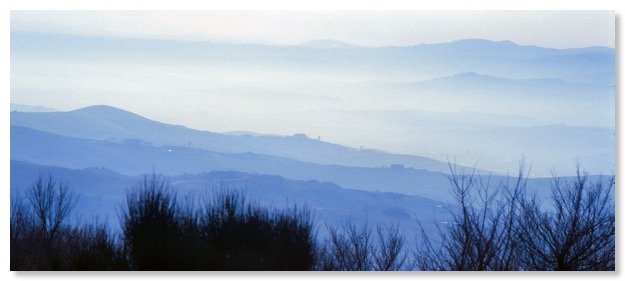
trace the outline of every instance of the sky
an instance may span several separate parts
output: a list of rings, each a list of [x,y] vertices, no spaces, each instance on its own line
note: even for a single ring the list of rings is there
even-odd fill
[[[362,46],[404,46],[425,43],[439,43],[471,38],[494,40],[510,40],[519,44],[556,48],[575,48],[593,46],[615,47],[615,27],[613,11],[382,11],[303,11],[11,11],[11,31],[45,32],[112,37],[222,41],[242,43],[260,43],[292,45],[312,40],[331,39]]]

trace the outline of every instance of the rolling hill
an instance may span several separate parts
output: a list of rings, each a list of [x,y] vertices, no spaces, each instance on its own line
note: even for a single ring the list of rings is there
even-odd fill
[[[241,135],[221,134],[191,129],[182,126],[166,124],[144,118],[133,113],[109,106],[93,106],[67,112],[11,112],[11,126],[19,126],[56,134],[92,140],[102,140],[116,142],[124,142],[130,140],[140,140],[156,146],[166,145],[193,148],[228,153],[251,153],[264,154],[290,158],[301,161],[322,164],[332,164],[359,167],[374,167],[389,166],[393,164],[401,164],[420,169],[427,169],[433,171],[447,171],[447,164],[423,157],[408,155],[397,155],[374,150],[359,150],[340,145],[325,142],[309,138],[304,135],[283,136],[270,136],[245,134]]]
[[[281,208],[296,206],[310,208],[313,214],[316,226],[323,236],[326,224],[332,225],[351,220],[358,223],[368,222],[372,225],[394,223],[400,225],[403,232],[409,240],[416,235],[418,228],[417,220],[421,221],[427,229],[433,229],[435,224],[449,220],[449,216],[439,201],[417,196],[385,192],[372,192],[342,188],[334,184],[315,181],[305,181],[291,180],[281,177],[229,171],[211,171],[213,172],[172,176],[160,175],[178,195],[182,199],[190,196],[196,200],[211,197],[216,189],[231,188],[242,190],[249,199],[263,205]],[[107,222],[111,229],[118,230],[118,209],[124,203],[126,192],[138,186],[143,181],[143,176],[126,176],[104,168],[73,169],[35,164],[12,160],[11,165],[11,196],[18,198],[41,174],[45,177],[49,175],[68,184],[72,191],[79,195],[77,210],[79,217],[74,219],[91,220],[97,218],[102,222]]]
[[[53,134],[22,127],[11,126],[11,159],[42,165],[57,166],[76,169],[83,168],[107,168],[126,175],[139,175],[155,171],[172,176],[177,174],[210,172],[216,170],[239,171],[258,174],[277,175],[296,180],[315,180],[335,183],[343,187],[370,191],[399,192],[407,194],[417,194],[433,198],[447,197],[448,193],[446,188],[447,180],[443,173],[404,167],[385,167],[371,168],[318,164],[299,161],[288,158],[247,152],[243,153],[226,153],[185,147],[169,146],[154,146],[136,140],[126,141],[121,143],[77,138]]]

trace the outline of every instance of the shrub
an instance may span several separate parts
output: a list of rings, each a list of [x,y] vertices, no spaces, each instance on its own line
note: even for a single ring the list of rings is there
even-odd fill
[[[299,209],[295,207],[285,210],[279,210],[260,207],[258,204],[246,203],[245,196],[240,192],[222,189],[215,194],[213,201],[206,200],[201,217],[201,227],[203,236],[206,240],[210,251],[210,267],[214,270],[311,270],[315,262],[315,253],[316,247],[312,221],[310,212],[306,209]]]
[[[185,270],[189,264],[187,261],[188,257],[185,252],[181,222],[183,219],[177,205],[175,193],[169,190],[166,183],[153,174],[151,178],[145,177],[140,187],[128,193],[126,197],[126,204],[121,216],[124,250],[128,254],[131,268],[138,270]]]
[[[315,261],[315,240],[310,212],[306,209],[293,208],[286,210],[269,209],[245,201],[245,196],[239,191],[221,189],[212,200],[205,200],[202,208],[195,210],[191,201],[184,207],[178,204],[175,193],[168,188],[167,184],[154,176],[150,179],[144,179],[141,189],[128,193],[125,208],[121,217],[123,233],[124,248],[128,255],[131,268],[138,270],[311,270]]]

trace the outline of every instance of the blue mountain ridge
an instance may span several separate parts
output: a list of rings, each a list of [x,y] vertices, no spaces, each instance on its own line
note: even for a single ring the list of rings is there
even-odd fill
[[[47,113],[11,112],[11,125],[25,127],[61,135],[94,140],[104,140],[118,142],[129,140],[140,140],[156,146],[167,145],[203,149],[217,152],[236,153],[250,152],[291,158],[296,160],[321,164],[332,164],[359,167],[374,167],[389,166],[393,164],[400,164],[421,169],[444,172],[448,169],[447,164],[424,157],[408,155],[397,155],[375,150],[359,150],[340,145],[324,142],[301,135],[283,137],[279,136],[262,136],[221,134],[191,129],[178,125],[171,125],[153,121],[130,112],[109,106],[98,105],[72,111]]]
[[[256,44],[241,44],[201,41],[192,42],[171,40],[114,38],[44,33],[20,32],[11,32],[11,56],[50,57],[69,61],[85,59],[102,62],[119,60],[143,63],[158,61],[177,63],[184,61],[195,63],[222,63],[269,64],[279,67],[319,67],[330,70],[346,70],[352,72],[367,72],[392,74],[398,71],[402,73],[425,74],[442,76],[471,71],[492,75],[502,75],[508,77],[544,77],[561,78],[570,82],[593,83],[603,85],[614,85],[614,75],[615,49],[605,47],[596,47],[565,49],[559,49],[520,45],[509,41],[493,41],[481,39],[469,39],[443,43],[380,47],[312,48],[305,45],[283,46]],[[321,46],[346,46],[344,42],[322,41]],[[47,48],[39,48],[44,43]]]
[[[167,182],[172,191],[176,192],[181,200],[188,198],[210,198],[217,189],[230,188],[243,191],[249,200],[268,207],[286,208],[295,206],[309,208],[312,212],[315,224],[323,237],[326,224],[332,225],[351,220],[357,223],[367,222],[373,225],[393,223],[399,224],[406,237],[414,237],[418,231],[418,220],[429,229],[433,229],[437,223],[448,221],[450,217],[439,201],[417,196],[386,192],[373,192],[343,188],[331,183],[325,183],[313,180],[307,181],[290,180],[282,177],[231,171],[213,171],[205,173],[183,174],[174,176],[158,175],[160,179]],[[139,186],[144,175],[126,176],[104,168],[71,169],[54,166],[38,165],[21,161],[11,160],[11,196],[18,199],[38,176],[51,176],[56,180],[67,184],[79,197],[76,220],[92,220],[97,218],[100,222],[104,222],[115,231],[119,231],[118,212],[127,192]]]
[[[315,180],[333,182],[344,187],[372,191],[390,191],[408,194],[418,194],[432,198],[448,197],[446,187],[447,180],[443,173],[402,167],[398,168],[385,167],[369,168],[319,164],[298,161],[288,158],[247,152],[243,153],[225,153],[193,148],[174,146],[154,146],[138,141],[115,142],[85,139],[58,135],[19,126],[11,126],[11,159],[45,165],[59,166],[76,169],[81,168],[103,167],[128,175],[136,175],[148,173],[154,170],[167,175],[208,172],[215,170],[226,170],[282,176],[290,179],[303,180]]]

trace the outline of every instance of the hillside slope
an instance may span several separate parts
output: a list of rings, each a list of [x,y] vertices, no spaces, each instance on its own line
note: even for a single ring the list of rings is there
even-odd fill
[[[191,129],[181,126],[165,124],[142,117],[133,113],[109,106],[92,106],[74,111],[45,113],[17,112],[11,112],[11,125],[25,127],[56,134],[86,139],[119,142],[130,140],[140,140],[156,146],[168,145],[173,146],[196,148],[218,152],[233,153],[255,153],[287,157],[306,162],[362,167],[374,167],[389,166],[393,164],[403,164],[407,166],[435,171],[447,171],[447,164],[439,161],[417,156],[392,154],[380,151],[368,150],[359,150],[310,138],[303,135],[288,136],[284,137],[276,136],[229,135]]]

